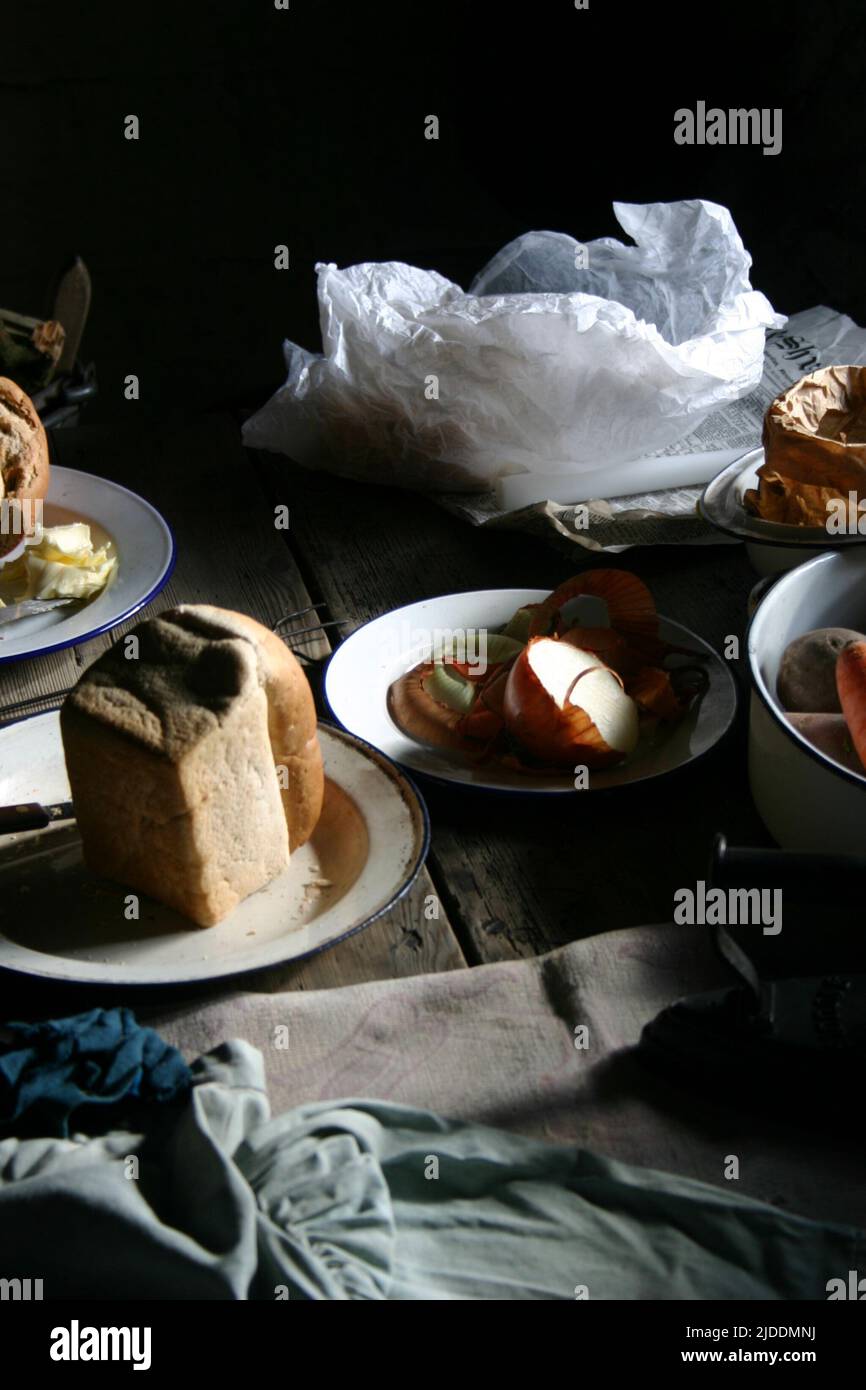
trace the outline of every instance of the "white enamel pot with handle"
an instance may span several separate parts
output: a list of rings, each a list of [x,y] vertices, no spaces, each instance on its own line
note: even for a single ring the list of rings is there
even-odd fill
[[[866,633],[866,548],[823,553],[781,576],[758,605],[746,636],[751,684],[749,747],[749,773],[752,795],[766,827],[784,849],[835,853],[866,853],[866,776],[847,770],[814,746],[791,726],[778,699],[776,686],[780,662],[789,642],[807,632],[822,627],[845,627]]]

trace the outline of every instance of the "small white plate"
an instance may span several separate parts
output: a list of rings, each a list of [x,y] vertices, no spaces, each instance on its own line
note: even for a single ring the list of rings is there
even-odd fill
[[[141,895],[138,921],[125,919],[126,888],[91,875],[84,865],[75,822],[58,823],[44,830],[0,837],[0,966],[55,979],[111,984],[160,985],[224,977],[313,955],[371,924],[407,893],[423,864],[430,840],[426,807],[409,780],[380,754],[343,731],[321,724],[319,730],[326,775],[326,798],[321,820],[310,842],[294,854],[288,871],[246,900],[219,925],[201,929],[167,907]],[[57,710],[0,729],[0,804],[67,801],[69,794]]]
[[[358,629],[340,645],[329,664],[324,687],[331,711],[341,724],[404,767],[440,781],[491,790],[525,793],[575,794],[573,777],[523,774],[496,766],[475,766],[446,750],[436,750],[409,739],[393,722],[386,703],[390,684],[420,661],[426,648],[444,633],[500,629],[522,605],[542,602],[550,591],[511,589],[467,592],[430,599],[390,612]],[[709,751],[731,727],[737,708],[737,686],[728,665],[699,637],[673,621],[659,618],[660,637],[704,655],[710,682],[708,691],[680,723],[644,740],[624,765],[590,773],[588,790],[599,791],[647,780],[674,771]]]
[[[43,525],[52,526],[79,520],[89,524],[95,549],[111,540],[119,564],[105,589],[89,601],[77,602],[39,615],[27,617],[0,628],[0,663],[15,661],[83,643],[125,621],[157,596],[171,577],[175,559],[175,544],[170,528],[158,511],[141,497],[114,482],[76,470],[52,465],[48,495],[43,506]]]

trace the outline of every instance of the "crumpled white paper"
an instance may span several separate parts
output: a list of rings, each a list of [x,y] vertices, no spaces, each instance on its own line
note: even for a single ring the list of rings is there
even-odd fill
[[[590,470],[646,456],[693,431],[709,413],[747,393],[761,380],[765,329],[785,325],[763,294],[750,289],[750,260],[728,210],[702,199],[665,204],[613,204],[620,225],[636,245],[605,238],[583,244],[560,232],[530,232],[503,248],[474,281],[469,294],[439,274],[396,262],[360,264],[341,271],[331,264],[317,264],[323,356],[284,343],[288,381],[243,428],[246,444],[289,454],[303,464],[366,480],[432,490],[484,490],[509,473]]]

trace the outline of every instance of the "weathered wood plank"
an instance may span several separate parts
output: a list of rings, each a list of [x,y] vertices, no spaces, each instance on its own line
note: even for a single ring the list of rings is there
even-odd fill
[[[704,876],[714,834],[723,829],[733,843],[769,843],[751,802],[747,782],[743,715],[735,734],[710,756],[673,778],[607,795],[555,801],[443,790],[422,780],[433,822],[432,868],[467,956],[476,962],[537,953],[594,932],[672,918],[674,890]],[[538,540],[506,532],[477,532],[444,512],[429,499],[388,488],[369,487],[300,469],[281,456],[257,455],[271,499],[291,506],[293,539],[305,567],[334,611],[361,622],[397,606],[442,593],[493,587],[553,587],[580,566]],[[662,613],[689,626],[720,650],[727,636],[744,634],[748,593],[755,579],[740,546],[640,549],[600,563],[629,566],[650,584]]]
[[[157,612],[181,602],[205,602],[245,611],[270,625],[280,615],[306,608],[312,601],[281,531],[276,530],[258,478],[241,448],[237,427],[228,416],[213,416],[152,436],[93,427],[56,433],[58,462],[110,477],[142,493],[160,509],[174,531],[178,546],[177,566],[170,583],[148,611]],[[437,921],[424,918],[424,898],[436,892],[425,871],[413,891],[383,919],[329,951],[280,973],[280,987],[325,988],[357,981],[463,967],[466,963],[442,908]],[[122,627],[79,648],[0,668],[0,705],[27,695],[67,687],[122,631]],[[30,986],[7,975],[0,986],[0,1014],[8,1013],[3,996],[20,1008],[22,989],[38,1004],[47,997],[45,986]],[[296,644],[308,656],[321,657],[329,650],[327,638],[314,632]],[[49,992],[64,999],[93,998],[99,991],[62,990]],[[306,626],[316,618],[304,617],[296,624]]]

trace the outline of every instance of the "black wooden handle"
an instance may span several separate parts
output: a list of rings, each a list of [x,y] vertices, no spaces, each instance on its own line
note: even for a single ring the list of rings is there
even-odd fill
[[[35,829],[42,829],[50,823],[50,818],[44,806],[38,803],[21,803],[13,806],[0,807],[0,835]]]
[[[782,889],[826,905],[830,902],[839,907],[849,906],[862,915],[863,894],[866,887],[866,856],[857,854],[831,854],[729,846],[723,834],[718,834],[714,842],[710,873],[713,885],[719,887],[766,887]]]

